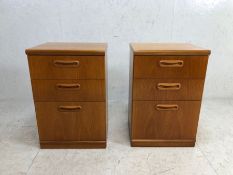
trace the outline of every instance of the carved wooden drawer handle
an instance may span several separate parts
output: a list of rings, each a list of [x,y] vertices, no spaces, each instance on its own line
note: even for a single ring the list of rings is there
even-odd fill
[[[158,89],[161,90],[179,90],[181,88],[181,84],[179,83],[158,83],[157,86]]]
[[[57,66],[64,67],[62,66],[67,67],[78,67],[79,65],[79,61],[72,61],[58,60],[54,60],[54,65]]]
[[[56,84],[56,87],[59,89],[79,89],[81,85],[77,83],[68,84],[58,83],[60,84]]]
[[[59,106],[58,109],[59,111],[64,112],[69,112],[78,111],[82,109],[82,107],[80,106]]]
[[[184,61],[182,60],[160,60],[159,64],[161,68],[162,67],[183,67],[184,63]]]
[[[156,105],[156,109],[160,111],[165,111],[172,110],[175,111],[173,110],[178,110],[178,105],[174,104],[158,104],[160,105]]]

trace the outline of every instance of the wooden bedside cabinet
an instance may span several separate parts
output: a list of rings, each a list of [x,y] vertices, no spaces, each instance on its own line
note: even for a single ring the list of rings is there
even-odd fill
[[[25,50],[28,58],[35,108],[39,135],[41,148],[106,148],[107,114],[107,108],[106,77],[107,75],[105,54],[107,46],[106,44],[96,43],[47,43]]]
[[[159,44],[153,43],[144,44],[136,43],[131,45],[130,83],[129,104],[129,122],[131,142],[131,146],[194,146],[195,142],[202,96],[208,59],[211,50],[207,50],[188,44]]]

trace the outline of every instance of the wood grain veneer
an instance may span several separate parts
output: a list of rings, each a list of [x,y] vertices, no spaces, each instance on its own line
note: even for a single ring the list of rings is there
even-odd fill
[[[103,43],[46,43],[26,50],[26,55],[27,53],[31,79],[37,122],[41,148],[106,148],[107,128],[107,98],[106,81],[107,73],[106,58],[105,54],[107,45]]]
[[[104,141],[106,136],[106,132],[105,123],[106,123],[105,102],[37,102],[35,103],[37,122],[39,130],[39,136],[41,141]]]
[[[129,122],[131,146],[194,146],[195,144],[200,109],[206,72],[210,51],[190,44],[154,43],[136,43],[131,44],[130,79],[129,102]]]
[[[194,55],[190,56],[167,56],[161,55],[163,56],[159,56],[155,55],[157,56],[135,56],[134,59],[134,78],[144,78],[142,79],[149,78],[203,78],[205,77],[207,62],[208,64],[208,56],[198,56]],[[168,65],[169,66],[160,66],[160,61],[183,61],[183,66],[176,66],[172,67]]]
[[[132,135],[132,139],[153,139],[166,140],[166,139],[170,140],[195,139],[196,131],[196,126],[197,126],[200,107],[200,101],[134,101],[133,104]],[[178,110],[172,110],[168,108],[166,110],[160,110],[156,109],[157,105],[178,105]]]
[[[203,79],[134,79],[134,81],[133,100],[168,100],[166,99],[173,100],[201,100],[202,96],[204,81]]]
[[[72,56],[55,56],[51,55],[49,56],[45,55],[43,56],[33,55],[29,55],[28,58],[30,71],[31,79],[105,79],[105,57],[103,56],[84,56],[80,55]]]
[[[106,98],[105,93],[105,80],[32,80],[33,96],[35,101],[105,101]]]
[[[134,52],[134,55],[160,55],[158,56],[164,55],[168,56],[169,55],[192,55],[208,55],[212,52],[210,50],[206,49],[187,43],[133,43],[129,45]]]
[[[59,55],[57,56],[64,55],[64,56],[71,55],[105,55],[106,50],[107,46],[105,43],[79,43],[69,42],[71,43],[65,42],[49,42],[30,48],[26,49],[26,51],[25,51],[27,55],[54,55]]]

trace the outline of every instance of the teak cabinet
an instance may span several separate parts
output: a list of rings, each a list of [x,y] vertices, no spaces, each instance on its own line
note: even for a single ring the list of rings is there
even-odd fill
[[[29,65],[37,122],[41,148],[106,148],[107,117],[107,98],[106,83],[107,79],[106,60],[105,54],[107,46],[106,44],[96,43],[46,43],[26,50]]]
[[[195,142],[202,96],[208,59],[211,50],[207,50],[188,44],[179,44],[133,43],[131,47],[130,80],[129,103],[129,123],[131,143],[132,146],[194,146]]]

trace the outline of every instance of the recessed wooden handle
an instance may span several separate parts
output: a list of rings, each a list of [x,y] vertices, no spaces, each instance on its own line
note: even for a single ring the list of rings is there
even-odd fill
[[[177,110],[178,110],[178,105],[176,104],[158,104],[157,106],[156,104],[156,109],[160,111],[165,111],[174,110],[172,111]]]
[[[81,85],[77,83],[68,84],[62,83],[58,83],[60,84],[56,84],[56,87],[59,89],[79,89]]]
[[[55,66],[66,67],[78,67],[79,65],[79,61],[75,60],[77,61],[73,61],[59,60],[54,60],[54,64]]]
[[[161,68],[162,67],[183,67],[184,63],[184,61],[182,60],[160,60],[159,64]]]
[[[59,111],[64,112],[69,112],[78,111],[82,109],[82,107],[80,106],[59,106],[58,109]]]
[[[157,86],[158,89],[161,90],[179,90],[181,88],[181,84],[179,83],[158,83]]]

